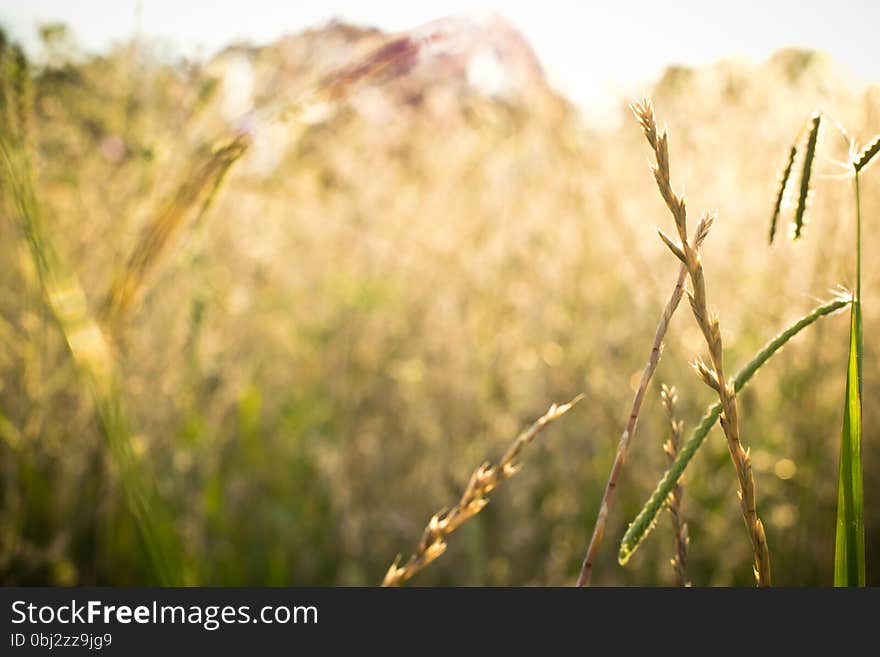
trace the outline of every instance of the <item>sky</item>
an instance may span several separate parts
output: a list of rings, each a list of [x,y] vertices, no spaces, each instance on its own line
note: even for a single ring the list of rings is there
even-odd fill
[[[421,2],[417,0],[327,0],[306,2],[291,0],[0,0],[0,22],[15,38],[34,49],[38,24],[49,21],[63,21],[71,27],[80,44],[90,50],[99,50],[116,41],[124,41],[138,29],[146,36],[157,36],[181,54],[207,56],[231,42],[244,40],[258,44],[335,18],[396,32],[445,16],[483,17],[494,11],[503,15],[529,39],[552,84],[588,112],[609,97],[643,90],[668,64],[699,65],[734,56],[760,62],[782,46],[803,46],[825,50],[860,79],[880,82],[880,50],[876,46],[876,27],[880,22],[880,3],[876,0],[800,0],[716,2],[693,0],[579,2],[559,0],[518,0]]]

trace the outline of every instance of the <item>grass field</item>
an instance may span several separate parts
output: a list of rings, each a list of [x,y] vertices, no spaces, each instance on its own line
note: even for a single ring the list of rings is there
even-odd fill
[[[102,55],[84,55],[61,27],[44,31],[44,53],[28,63],[3,41],[3,162],[0,195],[0,583],[13,584],[376,585],[396,556],[423,552],[445,535],[446,552],[409,580],[420,585],[566,585],[575,583],[658,323],[681,265],[655,233],[655,225],[677,240],[676,226],[650,172],[656,157],[623,97],[618,122],[592,126],[534,70],[502,94],[470,84],[452,55],[423,53],[421,43],[335,23],[258,49],[233,48],[207,64],[168,61],[154,45],[134,40]],[[867,165],[860,175],[862,273],[857,287],[854,186],[838,163],[851,157],[830,119],[817,128],[806,202],[800,210],[802,162],[811,113],[820,109],[865,145],[880,131],[880,87],[853,84],[821,53],[787,49],[759,66],[730,61],[698,69],[670,67],[650,92],[660,127],[668,128],[673,190],[685,193],[691,232],[704,211],[717,214],[700,254],[710,307],[718,311],[725,377],[734,377],[770,339],[844,287],[858,294],[865,339],[860,367],[866,583],[880,585],[879,339],[880,319],[877,216],[880,211],[880,177]],[[850,329],[849,310],[838,307],[797,334],[731,399],[695,375],[689,364],[696,355],[715,365],[705,333],[686,296],[666,328],[662,357],[649,383],[592,569],[593,585],[752,585],[754,526],[744,526],[729,426],[713,428],[687,469],[673,524],[664,510],[654,532],[623,567],[618,562],[620,540],[708,406],[736,402],[737,430],[748,455],[776,585],[831,585],[835,580],[835,534]],[[584,397],[513,453],[505,453],[522,429],[577,394]],[[792,140],[808,121],[781,203],[775,240],[768,246],[768,228]],[[684,422],[680,437],[664,450],[671,424],[660,395],[663,384],[677,388],[673,422]],[[469,511],[451,535],[428,519],[460,502]],[[671,564],[683,522],[687,526],[686,578]],[[485,462],[500,464],[476,483],[470,475]],[[803,239],[789,240],[801,216]]]

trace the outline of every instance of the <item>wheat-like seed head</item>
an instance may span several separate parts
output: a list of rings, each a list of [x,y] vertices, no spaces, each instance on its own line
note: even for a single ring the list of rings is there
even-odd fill
[[[482,464],[473,472],[458,503],[450,509],[438,512],[429,520],[415,553],[402,566],[400,555],[396,558],[389,568],[383,580],[382,586],[399,586],[444,553],[446,546],[446,538],[466,521],[479,513],[488,503],[488,495],[504,481],[518,472],[520,468],[518,459],[524,447],[533,441],[546,425],[560,418],[582,399],[584,395],[579,395],[568,403],[560,405],[553,404],[548,411],[517,437],[496,465],[486,462]]]
[[[712,215],[704,214],[699,223],[692,240],[688,240],[684,199],[674,194],[670,183],[668,141],[665,131],[658,134],[652,106],[646,101],[633,105],[633,110],[655,155],[654,177],[662,197],[667,203],[679,233],[680,245],[661,233],[661,238],[687,268],[692,288],[687,294],[694,317],[705,339],[709,352],[711,367],[700,359],[694,362],[694,367],[701,379],[718,393],[721,409],[721,423],[727,439],[729,451],[738,476],[742,503],[742,510],[753,548],[756,569],[759,575],[758,584],[770,585],[770,565],[766,537],[755,511],[755,487],[749,459],[740,441],[735,389],[733,383],[725,381],[723,366],[723,346],[718,314],[709,309],[703,268],[697,244],[704,240],[715,219]],[[810,135],[801,189],[809,189],[809,177],[816,145],[820,115],[816,115]],[[803,209],[798,216],[803,217]]]
[[[713,214],[705,213],[701,218],[694,235],[694,245],[697,250],[701,247],[703,243],[708,236],[709,232],[715,221],[715,215]]]
[[[682,196],[676,194],[671,186],[668,144],[668,137],[666,131],[658,131],[652,103],[647,99],[631,104],[632,110],[642,128],[646,138],[655,153],[656,164],[651,167],[654,178],[663,199],[673,216],[681,242],[686,244],[687,238],[686,205]]]

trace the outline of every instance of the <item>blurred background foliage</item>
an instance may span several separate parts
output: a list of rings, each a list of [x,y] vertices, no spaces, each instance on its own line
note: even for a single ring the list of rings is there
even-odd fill
[[[59,254],[75,271],[96,311],[146,225],[212,143],[246,126],[255,142],[227,176],[210,210],[188,225],[151,277],[142,301],[118,330],[116,349],[135,455],[154,483],[164,532],[177,538],[184,583],[212,584],[362,585],[379,583],[395,554],[412,552],[431,513],[454,503],[474,466],[501,453],[523,425],[581,391],[587,398],[529,448],[522,473],[495,493],[489,506],[451,538],[448,552],[413,581],[422,585],[559,585],[573,582],[587,543],[619,435],[677,265],[653,233],[670,222],[650,179],[642,136],[621,99],[618,123],[591,126],[547,85],[522,39],[502,29],[504,86],[481,84],[469,63],[444,55],[286,120],[264,120],[247,109],[291,96],[384,37],[374,30],[334,23],[258,48],[234,45],[206,64],[176,60],[155,44],[135,39],[101,55],[82,53],[63,25],[43,29],[44,50],[33,58],[30,142],[38,192]],[[852,283],[850,184],[819,175],[805,239],[766,245],[776,181],[795,132],[815,107],[833,114],[863,142],[880,129],[880,87],[853,84],[821,53],[789,49],[758,66],[728,60],[702,69],[671,67],[649,92],[670,131],[674,185],[685,190],[692,216],[716,208],[720,216],[703,252],[711,300],[720,311],[731,372],[838,283]],[[99,428],[92,400],[41,297],[38,277],[11,212],[5,183],[0,255],[0,579],[4,584],[146,584],[154,581]],[[847,320],[837,315],[809,329],[759,373],[741,397],[742,433],[753,454],[760,512],[766,523],[776,584],[831,584]],[[671,585],[673,544],[667,518],[625,568],[616,565],[617,541],[665,469],[666,425],[657,393],[661,382],[677,386],[687,431],[713,398],[686,365],[702,348],[701,337],[684,307],[675,318],[623,475],[594,577],[599,585]],[[687,472],[683,512],[691,534],[689,574],[695,585],[750,585],[751,552],[737,506],[735,477],[718,427]],[[869,583],[880,584],[880,505],[877,329],[880,318],[878,232],[870,228],[880,209],[880,180],[867,172],[863,187],[865,238],[865,501]],[[830,158],[846,154],[828,129],[821,136],[819,174],[840,173]]]

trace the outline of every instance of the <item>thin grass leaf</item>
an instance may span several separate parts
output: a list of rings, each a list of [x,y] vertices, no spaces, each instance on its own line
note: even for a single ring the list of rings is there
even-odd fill
[[[779,181],[778,190],[770,226],[769,237],[769,244],[773,243],[776,231],[778,220],[780,214],[785,191],[792,172],[794,163],[797,153],[797,139],[791,148],[786,166]]]
[[[850,346],[847,371],[846,392],[840,454],[837,522],[836,528],[834,579],[835,586],[865,586],[864,524],[861,455],[861,404],[859,364],[861,360],[861,318],[860,305],[857,301],[853,306],[851,314]]]
[[[803,230],[810,188],[810,182],[812,171],[812,167],[814,162],[820,124],[822,115],[816,112],[811,119],[811,124],[806,147],[803,164],[800,185],[800,189],[797,207],[794,220],[794,239],[800,238]]]
[[[686,443],[678,453],[673,463],[663,476],[653,493],[635,519],[629,526],[621,542],[618,558],[620,565],[625,564],[654,527],[658,516],[688,465],[721,414],[721,405],[717,402],[708,408],[700,423],[692,431]],[[848,297],[840,297],[817,308],[787,328],[773,339],[733,377],[735,389],[738,393],[758,370],[764,364],[793,337],[822,317],[826,316],[850,304],[852,300]]]
[[[864,520],[861,452],[861,409],[863,342],[861,300],[861,216],[859,172],[856,168],[854,175],[854,184],[856,216],[856,296],[851,312],[850,338],[843,426],[842,430],[839,469],[838,506],[836,526],[834,580],[835,586],[865,586]]]

